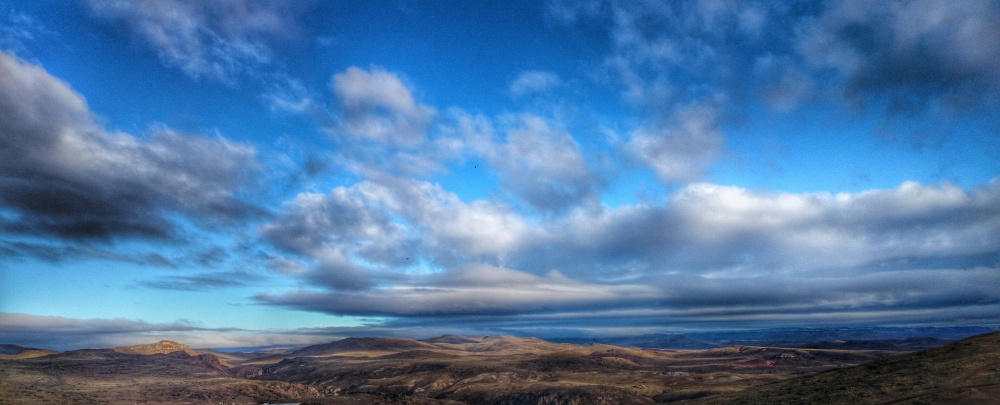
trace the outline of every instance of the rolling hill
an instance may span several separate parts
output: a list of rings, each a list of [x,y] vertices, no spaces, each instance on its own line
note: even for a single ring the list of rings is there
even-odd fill
[[[837,369],[808,376],[752,388],[741,392],[705,398],[695,404],[792,404],[811,403],[834,404],[881,404],[904,403],[939,404],[1000,404],[1000,332],[973,337],[935,348],[901,355],[852,367]]]

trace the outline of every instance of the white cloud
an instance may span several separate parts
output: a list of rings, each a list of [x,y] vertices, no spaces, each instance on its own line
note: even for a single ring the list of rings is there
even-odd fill
[[[522,97],[531,94],[546,92],[562,84],[559,76],[554,73],[546,71],[526,71],[519,74],[509,85],[508,91],[513,98]]]
[[[564,211],[594,196],[601,179],[590,167],[579,146],[570,134],[564,130],[552,127],[543,118],[530,114],[511,117],[512,124],[503,141],[493,144],[482,150],[491,165],[499,170],[503,186],[512,191],[534,207],[545,212],[559,212]]]
[[[830,318],[846,320],[854,313],[885,321],[895,319],[927,322],[960,313],[979,320],[1000,301],[1000,296],[985,286],[997,280],[996,264],[1000,257],[1000,182],[965,190],[952,185],[901,184],[898,188],[851,193],[790,193],[758,191],[706,183],[689,184],[661,204],[576,209],[541,226],[492,201],[463,202],[435,184],[396,178],[383,178],[354,185],[346,190],[358,200],[348,205],[374,212],[350,218],[383,218],[358,227],[352,220],[336,227],[329,225],[336,216],[328,211],[308,223],[322,225],[308,231],[321,235],[348,235],[335,249],[376,242],[389,260],[361,256],[360,250],[348,251],[334,267],[322,265],[304,276],[320,288],[258,294],[261,303],[334,314],[375,315],[416,318],[486,316],[478,321],[515,324],[527,314],[544,313],[570,321],[581,311],[659,310],[667,318],[692,322],[708,322],[753,317],[804,321],[817,313],[839,314]],[[296,229],[284,219],[301,217],[286,211],[271,228]],[[382,237],[383,220],[405,237]],[[277,245],[298,239],[292,235],[271,239]],[[652,315],[635,322],[655,324],[663,319]],[[958,283],[965,287],[941,288],[942,283]],[[394,262],[395,268],[371,265]]]
[[[112,0],[89,0],[88,5],[95,15],[127,26],[133,34],[151,46],[167,64],[175,66],[194,78],[207,78],[232,84],[240,75],[255,74],[256,69],[272,62],[273,54],[270,43],[274,39],[288,36],[296,28],[293,19],[301,5],[289,2],[269,3],[240,0],[225,0],[205,2],[182,0],[148,0],[134,1]]]
[[[667,122],[650,124],[635,131],[626,145],[626,149],[641,162],[652,168],[661,181],[668,183],[688,182],[699,179],[723,152],[724,137],[718,123],[719,115],[718,107],[704,103],[679,108]]]
[[[411,91],[397,76],[378,67],[374,67],[368,71],[352,66],[344,72],[336,74],[332,81],[332,86],[342,109],[343,123],[338,129],[353,137],[365,139],[390,146],[414,146],[422,142],[436,114],[436,110],[428,106],[420,104],[415,101]]]

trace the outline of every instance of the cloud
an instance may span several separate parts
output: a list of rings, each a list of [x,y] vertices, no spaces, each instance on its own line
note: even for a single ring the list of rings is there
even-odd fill
[[[362,202],[357,207],[379,207],[377,216],[366,214],[355,217],[380,219],[332,227],[329,210],[309,221],[317,235],[344,231],[336,237],[348,238],[326,249],[385,242],[384,252],[406,251],[407,259],[422,265],[370,266],[377,261],[348,251],[340,269],[317,267],[301,275],[315,288],[260,293],[254,298],[264,304],[338,315],[383,316],[430,326],[462,323],[471,320],[490,327],[531,325],[531,318],[579,329],[593,322],[612,324],[627,312],[633,325],[660,326],[674,322],[692,324],[757,321],[841,324],[856,321],[934,323],[960,316],[963,321],[981,322],[1000,306],[1000,295],[986,287],[1000,281],[1000,181],[973,188],[905,183],[896,188],[850,193],[780,193],[703,183],[689,184],[660,204],[611,207],[580,207],[541,226],[483,201],[463,203],[432,184],[394,178],[358,184],[347,190]],[[357,230],[393,228],[406,238],[376,238]],[[356,285],[339,281],[315,281],[322,275],[363,282]],[[277,221],[269,231],[300,226]],[[286,234],[276,244],[298,240]],[[314,249],[299,249],[317,258]],[[302,217],[285,213],[281,219]]]
[[[338,129],[352,137],[364,139],[388,146],[414,146],[422,142],[436,114],[436,110],[416,102],[410,89],[397,76],[378,67],[374,67],[367,71],[356,67],[351,67],[344,72],[336,74],[332,81],[333,90],[339,102],[343,121]]]
[[[522,263],[526,268],[558,268],[571,277],[611,275],[618,277],[646,277],[677,272],[712,277],[753,277],[772,274],[789,276],[828,272],[854,275],[872,271],[910,269],[991,267],[998,265],[1000,229],[1000,183],[994,182],[967,191],[951,185],[931,186],[908,182],[895,189],[873,190],[857,193],[786,193],[755,191],[737,187],[700,183],[686,186],[661,205],[636,205],[598,211],[578,210],[561,223],[548,227],[545,236],[522,246],[537,247],[514,254],[533,259]]]
[[[127,27],[133,35],[150,45],[165,63],[177,67],[195,79],[206,78],[232,84],[241,75],[253,75],[256,69],[271,63],[274,57],[271,41],[289,36],[295,29],[294,18],[303,7],[301,3],[267,3],[238,0],[227,0],[207,2],[180,0],[161,1],[157,0],[132,1],[112,0],[88,0],[88,6],[94,15]]]
[[[562,212],[581,202],[594,197],[597,188],[602,181],[599,175],[591,169],[579,146],[570,134],[564,130],[552,127],[540,117],[528,113],[512,118],[513,123],[502,143],[491,144],[481,151],[487,158],[491,166],[498,168],[503,186],[513,192],[534,207],[544,212]]]
[[[845,0],[832,3],[815,22],[800,29],[798,48],[807,61],[817,67],[831,68],[842,75],[845,81],[844,94],[853,101],[865,106],[872,97],[886,99],[891,112],[918,112],[939,102],[959,110],[978,107],[995,100],[1000,86],[1000,61],[995,57],[1000,51],[1000,5],[990,0],[955,2],[928,0],[897,2],[876,2]]]
[[[82,96],[38,66],[32,65],[6,53],[0,55],[0,124],[0,205],[4,210],[0,224],[6,234],[49,235],[68,240],[108,239],[122,237],[165,238],[174,236],[175,228],[168,215],[180,214],[203,225],[227,223],[262,211],[238,197],[238,191],[251,183],[248,176],[258,168],[254,148],[220,138],[212,139],[182,134],[166,128],[156,129],[145,141],[124,133],[109,132],[98,124]]]
[[[30,258],[37,259],[51,263],[62,263],[70,260],[89,259],[107,260],[117,262],[173,268],[178,264],[156,252],[141,252],[136,250],[126,253],[120,253],[104,247],[98,247],[86,244],[79,246],[54,243],[39,243],[17,240],[8,240],[0,239],[0,257],[7,259],[17,259]]]
[[[474,265],[440,273],[411,277],[409,283],[392,285],[388,287],[354,292],[294,291],[277,294],[260,294],[255,298],[263,303],[325,313],[367,316],[448,316],[471,315],[505,315],[522,313],[558,311],[565,308],[620,306],[625,302],[641,300],[650,294],[648,289],[638,286],[611,286],[589,285],[573,281],[556,271],[540,276],[511,269],[482,265]]]
[[[543,93],[560,85],[561,83],[559,76],[554,73],[545,71],[526,71],[519,74],[509,85],[508,91],[512,97],[516,98],[525,96],[530,94]]]
[[[758,78],[757,90],[761,98],[775,111],[786,112],[792,111],[805,101],[815,98],[816,94],[816,81],[806,73],[804,68],[800,67],[795,61],[788,57],[778,57],[771,55],[766,55],[758,58],[755,62],[753,68],[754,75]]]
[[[284,205],[275,220],[261,227],[261,235],[274,246],[308,260],[314,266],[302,275],[312,283],[336,289],[367,289],[386,282],[399,282],[408,271],[414,271],[425,265],[436,267],[471,261],[501,262],[506,253],[515,249],[523,234],[531,231],[524,221],[502,204],[483,201],[466,204],[455,195],[432,183],[393,177],[383,177],[370,181],[365,181],[348,188],[339,187],[326,194],[302,193]],[[279,268],[290,268],[286,261]]]
[[[716,93],[741,93],[741,79],[753,80],[752,75],[747,75],[749,58],[759,53],[770,52],[789,40],[781,36],[790,34],[792,24],[781,24],[786,17],[787,10],[775,3],[750,1],[738,2],[701,1],[697,2],[644,2],[610,1],[604,6],[585,6],[577,16],[589,16],[608,26],[611,49],[603,63],[611,81],[621,85],[624,99],[634,105],[656,113],[661,113],[675,103],[707,97],[706,91]],[[594,13],[587,10],[607,8],[606,13]],[[560,15],[572,15],[561,11]]]
[[[719,110],[717,106],[705,103],[680,107],[667,122],[649,124],[635,131],[625,147],[628,152],[644,164],[652,168],[661,181],[668,183],[681,183],[699,179],[720,156],[724,147],[724,136],[719,126]]]
[[[138,285],[146,288],[181,291],[207,291],[220,288],[237,287],[252,285],[263,280],[263,277],[256,274],[244,271],[229,271],[227,272],[212,272],[186,276],[171,276],[148,280],[138,281]]]
[[[34,18],[24,13],[18,11],[12,8],[0,10],[0,42],[0,50],[13,53],[23,54],[26,50],[26,45],[42,37],[49,37],[57,35]]]
[[[4,312],[0,312],[0,341],[15,342],[32,347],[57,350],[71,350],[87,348],[108,348],[129,345],[153,343],[163,339],[173,340],[198,348],[243,347],[283,344],[314,344],[337,339],[337,333],[350,333],[352,328],[308,330],[278,330],[258,331],[233,328],[207,328],[187,320],[159,323],[120,318],[107,319],[103,318],[85,319]]]

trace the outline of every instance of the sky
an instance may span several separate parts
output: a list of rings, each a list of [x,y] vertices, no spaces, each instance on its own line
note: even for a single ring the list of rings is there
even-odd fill
[[[169,337],[199,348],[319,343],[347,336],[427,337],[444,333],[473,335],[600,336],[779,327],[1000,325],[1000,45],[1000,2],[992,0],[806,1],[386,1],[0,0],[0,341],[61,350],[145,343]]]

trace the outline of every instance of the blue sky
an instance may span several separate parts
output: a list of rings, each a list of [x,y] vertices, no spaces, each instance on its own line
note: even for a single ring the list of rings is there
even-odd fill
[[[43,0],[0,2],[0,340],[60,349],[137,343],[166,338],[214,347],[321,342],[355,334],[424,337],[436,334],[603,335],[788,326],[938,325],[997,324],[1000,311],[1000,176],[1000,4],[994,1],[707,1],[325,2]]]

